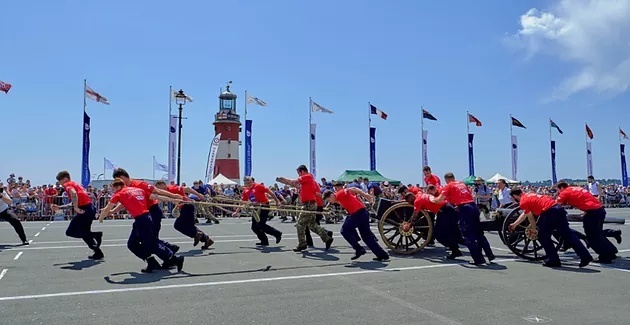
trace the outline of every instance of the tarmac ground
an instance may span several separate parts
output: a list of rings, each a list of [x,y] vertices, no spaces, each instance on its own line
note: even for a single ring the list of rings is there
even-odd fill
[[[298,243],[294,223],[275,220],[268,222],[283,232],[282,242],[263,248],[255,246],[257,240],[247,219],[222,219],[220,224],[198,224],[216,242],[208,251],[192,246],[192,240],[173,229],[173,219],[164,219],[160,238],[181,246],[178,255],[185,256],[184,271],[162,270],[146,275],[139,271],[146,265],[127,249],[126,244],[131,228],[132,220],[94,222],[93,231],[104,231],[103,249],[106,258],[98,262],[86,258],[91,252],[82,241],[64,236],[68,221],[23,222],[31,246],[17,246],[17,235],[8,223],[0,222],[0,324],[82,324],[275,324],[467,324],[627,324],[630,319],[628,300],[630,293],[630,247],[628,238],[618,245],[620,257],[611,265],[592,264],[580,270],[574,253],[561,254],[564,267],[555,269],[543,268],[539,262],[530,262],[519,259],[502,244],[496,232],[486,233],[498,260],[488,266],[478,267],[467,265],[470,258],[465,248],[463,257],[454,261],[444,260],[445,250],[438,244],[413,256],[392,255],[390,262],[374,262],[370,252],[355,262],[350,259],[354,252],[339,234],[341,224],[323,225],[333,231],[335,240],[330,250],[326,252],[322,241],[313,233],[315,248],[297,254],[291,250]],[[630,218],[630,209],[608,209],[608,215]],[[630,230],[627,225],[607,224],[605,228],[621,229],[625,234]],[[580,223],[571,223],[572,228],[583,231]]]

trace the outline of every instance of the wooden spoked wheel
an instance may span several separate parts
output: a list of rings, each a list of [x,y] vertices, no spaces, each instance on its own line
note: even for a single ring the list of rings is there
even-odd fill
[[[429,242],[433,235],[433,224],[429,214],[425,211],[420,212],[417,219],[412,224],[411,219],[414,208],[410,203],[402,202],[393,205],[384,212],[379,222],[379,232],[383,241],[389,249],[396,253],[408,255],[414,254],[423,249]]]
[[[515,254],[524,259],[532,261],[540,261],[546,259],[546,254],[538,240],[537,235],[528,234],[527,228],[531,225],[527,219],[522,223],[512,232],[509,229],[509,225],[515,221],[519,217],[521,210],[517,208],[511,211],[504,220],[502,229],[504,244]],[[563,244],[563,239],[555,234],[551,237],[556,250],[559,250]]]

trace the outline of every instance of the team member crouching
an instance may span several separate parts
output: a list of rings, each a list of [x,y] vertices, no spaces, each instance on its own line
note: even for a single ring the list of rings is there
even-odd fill
[[[183,204],[179,206],[180,211],[180,215],[174,223],[174,228],[184,235],[194,239],[193,246],[197,246],[201,241],[205,244],[200,248],[204,249],[208,249],[214,242],[209,236],[195,226],[195,206],[191,204],[186,204],[191,201],[186,194],[191,194],[197,196],[197,198],[204,197],[192,189],[187,187],[174,185],[167,185],[164,181],[160,180],[155,182],[155,187],[173,194],[177,194],[183,196]]]
[[[150,216],[143,190],[138,188],[130,187],[126,187],[122,179],[115,179],[111,185],[115,193],[114,194],[105,208],[103,209],[99,218],[99,222],[103,222],[104,218],[108,216],[117,203],[121,203],[134,219],[131,233],[127,245],[129,250],[141,259],[147,261],[147,268],[140,270],[144,273],[149,273],[156,269],[177,266],[178,272],[182,270],[184,261],[184,257],[178,257],[165,245],[158,243],[157,238],[153,233],[153,223]],[[176,203],[182,202],[180,200],[176,200],[166,197],[151,195],[155,198]],[[151,254],[154,254],[164,261],[162,267]]]
[[[464,240],[473,260],[470,264],[477,265],[485,264],[486,262],[483,256],[482,252],[484,252],[489,261],[495,260],[495,256],[492,251],[490,245],[481,228],[479,216],[480,212],[474,201],[472,194],[467,186],[461,182],[456,181],[453,173],[446,173],[444,179],[447,184],[441,188],[439,196],[429,199],[433,203],[441,203],[447,201],[455,206],[458,213],[459,224]]]
[[[603,232],[603,224],[606,216],[606,212],[600,201],[587,190],[581,187],[571,186],[568,183],[560,181],[556,186],[559,190],[559,194],[556,202],[561,205],[570,205],[579,209],[585,212],[583,218],[583,225],[588,242],[591,247],[599,256],[597,263],[609,264],[612,263],[612,260],[617,258],[617,249],[605,236]]]
[[[435,215],[434,233],[437,241],[444,246],[452,251],[446,258],[449,259],[454,259],[463,255],[459,248],[459,243],[463,241],[458,225],[458,217],[457,212],[454,207],[447,202],[435,203],[431,202],[431,198],[434,198],[439,193],[435,185],[429,185],[426,189],[426,193],[422,193],[415,196],[408,192],[405,200],[409,203],[414,205],[414,211],[411,219],[415,221],[421,210],[427,210]]]
[[[346,218],[340,232],[344,238],[355,250],[355,255],[350,259],[355,260],[367,253],[366,250],[358,243],[356,235],[357,229],[368,248],[376,255],[374,261],[384,261],[389,259],[389,255],[384,250],[375,240],[375,236],[370,229],[369,214],[365,206],[355,195],[363,197],[370,201],[373,199],[370,195],[357,188],[351,188],[343,189],[342,184],[336,182],[335,187],[336,193],[329,190],[324,192],[323,198],[331,203],[339,203],[350,214]]]
[[[282,233],[278,230],[267,224],[267,222],[269,215],[269,201],[266,194],[269,194],[275,201],[277,206],[281,205],[280,201],[276,194],[264,185],[259,183],[255,183],[253,178],[247,175],[244,179],[244,185],[245,187],[242,194],[242,200],[258,203],[261,207],[259,215],[259,219],[258,223],[252,215],[252,222],[251,229],[257,236],[260,241],[255,245],[262,246],[269,246],[269,241],[267,235],[268,234],[276,238],[276,245],[281,241]],[[233,213],[233,216],[238,215],[240,208]]]
[[[113,173],[113,179],[120,178],[125,184],[125,186],[139,188],[143,190],[146,201],[153,225],[153,232],[158,242],[165,245],[175,253],[179,251],[179,246],[163,241],[159,239],[159,233],[161,229],[161,222],[163,218],[163,213],[157,200],[151,199],[152,194],[168,197],[181,200],[185,197],[162,190],[158,189],[154,186],[144,181],[135,179],[130,179],[128,172],[121,168],[116,168]],[[124,209],[123,205],[118,205],[111,213],[116,213]]]
[[[528,219],[530,225],[537,225],[538,231],[538,239],[546,254],[547,260],[543,262],[543,266],[550,267],[560,267],[561,263],[551,237],[554,230],[568,242],[581,259],[579,267],[585,267],[593,260],[592,256],[570,228],[568,222],[566,210],[559,205],[554,199],[548,196],[532,193],[523,193],[521,189],[512,189],[510,194],[514,201],[518,203],[523,212],[508,228],[512,231],[526,219]],[[538,215],[538,220],[534,217]]]
[[[81,185],[71,180],[69,172],[65,171],[60,171],[56,177],[57,181],[63,186],[71,201],[67,206],[72,206],[74,210],[77,214],[71,220],[66,231],[66,236],[74,238],[80,238],[86,243],[88,247],[94,251],[94,255],[87,257],[91,259],[102,259],[104,255],[100,248],[103,232],[92,232],[91,227],[92,223],[95,219],[96,211],[90,197]],[[51,208],[55,209],[66,206],[58,206],[53,204]]]

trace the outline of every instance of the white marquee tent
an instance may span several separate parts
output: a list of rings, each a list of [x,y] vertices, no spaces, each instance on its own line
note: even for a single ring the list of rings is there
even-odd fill
[[[219,174],[213,179],[208,182],[208,184],[212,185],[216,184],[223,185],[237,185],[237,183],[229,179],[223,175],[221,174]]]
[[[504,179],[508,184],[519,184],[520,182],[513,180],[498,173],[495,174],[495,175],[484,181],[487,183],[497,183],[500,179]]]

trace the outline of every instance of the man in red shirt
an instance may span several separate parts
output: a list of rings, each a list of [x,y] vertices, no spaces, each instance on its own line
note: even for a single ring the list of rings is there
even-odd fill
[[[429,185],[433,185],[439,190],[441,186],[441,182],[439,178],[436,175],[432,174],[431,168],[429,166],[425,166],[423,167],[424,181],[427,186]]]
[[[322,212],[324,211],[324,205],[323,200],[321,195],[316,195],[317,212],[316,217],[316,223],[321,226],[321,223],[320,223],[323,218]],[[305,232],[307,245],[309,247],[313,247],[314,245],[311,234],[310,235],[311,230],[307,228]],[[327,230],[327,229],[322,227],[329,237],[332,237],[333,235],[332,231]],[[317,193],[321,193],[321,187],[316,182],[316,189]]]
[[[106,206],[102,211],[99,218],[100,223],[110,214],[117,203],[121,203],[124,207],[134,219],[131,233],[127,245],[129,250],[141,259],[147,261],[147,268],[140,270],[144,273],[150,273],[156,269],[177,266],[178,272],[182,270],[184,257],[177,257],[167,246],[158,244],[157,238],[153,233],[153,224],[146,202],[145,191],[141,189],[133,187],[126,187],[122,179],[118,178],[111,183],[114,194]],[[152,198],[178,203],[182,201],[162,196],[152,195]],[[156,261],[152,254],[154,254],[164,261],[163,267]]]
[[[408,203],[414,205],[414,211],[412,216],[412,220],[416,221],[421,210],[425,210],[436,216],[432,219],[436,221],[433,228],[435,239],[442,245],[451,250],[451,253],[445,258],[450,259],[454,259],[463,255],[459,249],[459,242],[463,243],[458,224],[458,217],[457,212],[454,207],[447,202],[435,203],[431,202],[431,199],[440,194],[435,185],[428,185],[426,189],[426,193],[415,195],[408,193],[405,199]]]
[[[317,190],[317,184],[312,174],[309,173],[306,165],[300,165],[297,169],[298,178],[293,180],[282,177],[276,178],[276,181],[299,189],[300,193],[299,196],[300,200],[303,205],[304,212],[302,212],[296,224],[298,235],[298,246],[292,249],[297,252],[307,249],[306,238],[306,228],[312,230],[319,235],[322,240],[326,243],[326,251],[330,248],[334,238],[328,236],[325,230],[316,223],[316,217],[317,205],[316,196],[321,195]]]
[[[251,229],[257,236],[260,242],[255,244],[258,246],[268,246],[269,242],[267,234],[274,236],[277,244],[281,241],[282,233],[278,230],[267,224],[270,210],[269,209],[269,201],[266,195],[270,195],[275,201],[277,207],[281,205],[280,201],[274,192],[262,184],[260,183],[255,183],[253,178],[250,176],[244,176],[244,186],[241,201],[252,202],[256,203],[262,207],[259,211],[259,219],[258,223],[252,215],[252,221]],[[233,213],[233,217],[237,215],[240,209],[238,209]]]
[[[585,212],[583,218],[583,226],[588,242],[592,248],[599,256],[597,263],[610,264],[616,258],[617,248],[604,236],[603,229],[603,224],[606,216],[606,212],[603,206],[599,200],[587,190],[581,187],[571,186],[566,182],[562,181],[556,184],[559,192],[557,202],[559,205],[569,205],[579,209]]]
[[[94,254],[88,257],[95,260],[102,259],[104,255],[100,248],[103,232],[92,232],[91,227],[92,223],[95,219],[96,213],[95,209],[90,197],[81,185],[71,180],[70,175],[68,171],[62,171],[57,174],[56,178],[60,185],[62,185],[71,201],[71,203],[63,206],[52,205],[53,209],[68,206],[72,206],[76,214],[70,222],[66,231],[66,236],[74,238],[81,238],[94,253]]]
[[[453,173],[446,173],[444,177],[446,185],[441,188],[440,195],[429,199],[433,203],[441,203],[446,200],[454,206],[458,212],[459,224],[464,240],[473,260],[470,264],[477,265],[485,264],[486,262],[482,254],[482,249],[489,261],[495,260],[495,256],[492,251],[490,245],[481,228],[480,221],[480,212],[468,187],[461,182],[456,181]]]
[[[356,260],[367,252],[358,242],[356,236],[357,229],[368,248],[376,255],[374,261],[384,261],[389,260],[389,256],[380,245],[376,242],[374,233],[370,230],[370,217],[365,206],[356,196],[362,197],[369,201],[373,200],[372,196],[357,188],[350,188],[344,189],[342,183],[334,183],[335,192],[328,190],[324,192],[323,199],[331,203],[339,203],[349,214],[341,228],[340,232],[344,239],[355,249],[355,256],[351,257],[351,260]]]
[[[159,243],[168,246],[173,252],[177,253],[180,248],[178,246],[159,239],[159,233],[161,229],[161,222],[163,218],[163,213],[157,200],[154,200],[149,197],[153,194],[168,197],[175,199],[183,199],[183,196],[171,193],[167,191],[159,189],[152,185],[144,181],[135,179],[131,179],[127,171],[122,168],[116,168],[113,173],[113,179],[121,178],[127,187],[133,187],[142,189],[145,193],[146,203],[149,208],[149,212],[154,226],[153,231]],[[111,213],[117,213],[124,209],[123,205],[118,205]]]
[[[204,244],[201,248],[205,250],[209,248],[214,242],[211,238],[198,228],[195,226],[195,206],[191,204],[185,204],[191,200],[186,195],[188,194],[196,195],[197,199],[204,197],[193,189],[183,186],[171,185],[167,185],[165,181],[160,180],[155,182],[155,186],[156,188],[169,193],[179,195],[183,197],[183,204],[179,206],[180,210],[180,214],[174,223],[174,228],[184,235],[194,239],[193,246],[197,246],[200,242],[204,242]]]
[[[561,267],[561,262],[558,255],[552,240],[552,233],[557,230],[558,234],[564,238],[575,251],[581,259],[579,267],[586,267],[593,259],[586,248],[569,227],[566,210],[559,205],[552,197],[533,193],[525,193],[520,189],[516,189],[512,189],[510,194],[513,200],[519,204],[522,213],[509,227],[512,231],[526,219],[528,219],[530,225],[536,225],[538,229],[538,239],[546,254],[547,260],[543,262],[543,266],[550,267]],[[538,215],[538,220],[534,217]]]
[[[398,192],[401,196],[402,200],[404,200],[406,196],[407,193],[412,193],[413,195],[417,195],[423,192],[422,191],[419,187],[414,186],[410,186],[408,187],[404,185],[402,185],[398,188]]]

